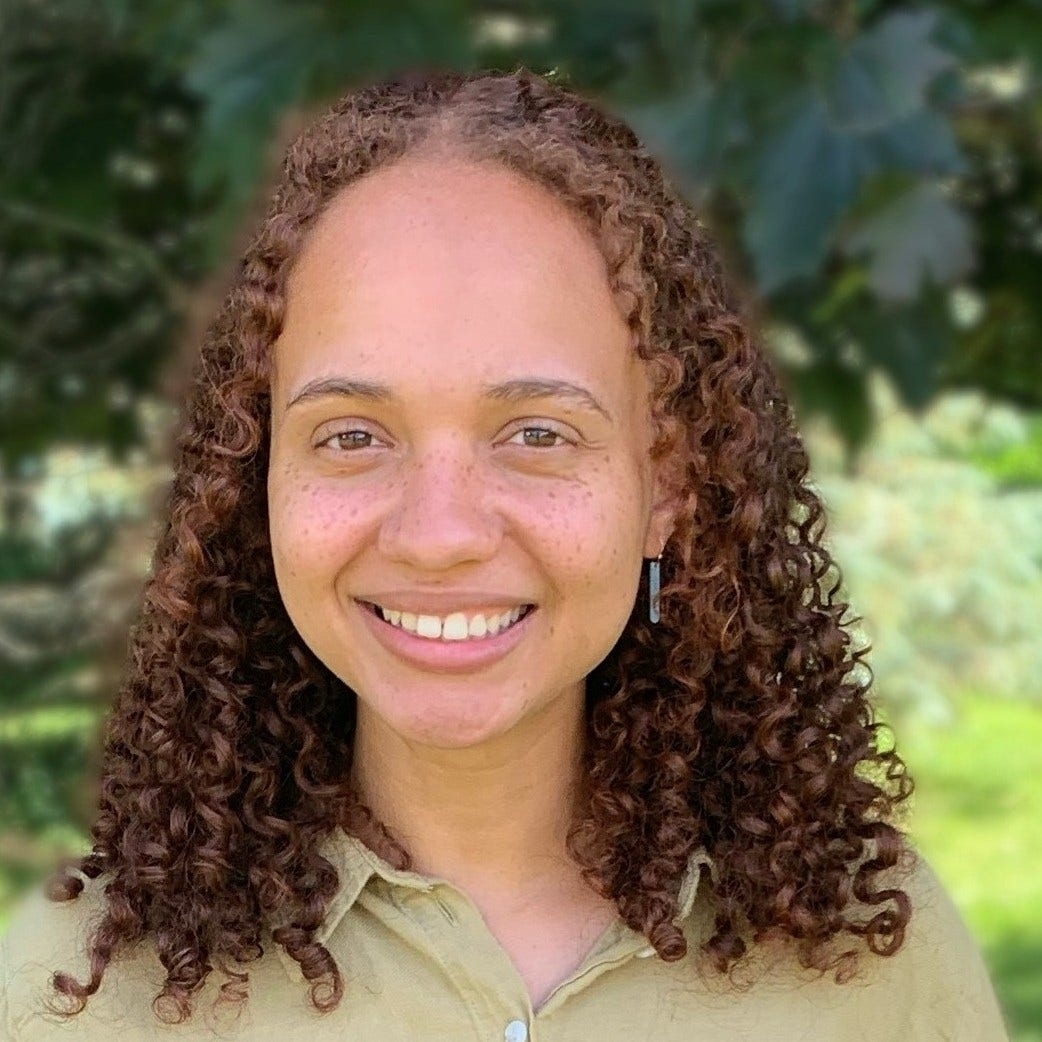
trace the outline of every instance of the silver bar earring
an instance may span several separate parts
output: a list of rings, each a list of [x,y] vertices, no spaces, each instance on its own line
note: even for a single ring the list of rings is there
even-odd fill
[[[649,618],[652,623],[658,623],[660,619],[659,601],[660,587],[660,571],[661,553],[659,556],[648,560],[649,613]]]

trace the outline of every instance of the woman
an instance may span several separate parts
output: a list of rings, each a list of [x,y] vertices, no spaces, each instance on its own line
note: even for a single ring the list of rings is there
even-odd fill
[[[937,878],[889,817],[913,787],[895,750],[878,751],[874,718],[822,539],[823,515],[782,388],[734,310],[699,222],[628,128],[566,88],[524,71],[376,84],[343,98],[291,145],[267,216],[205,341],[182,422],[167,518],[133,643],[132,667],[107,724],[103,787],[92,852],[43,899],[25,904],[4,942],[8,1033],[17,1040],[175,1037],[572,1040],[738,1038],[1005,1039],[1001,1016],[978,950]]]

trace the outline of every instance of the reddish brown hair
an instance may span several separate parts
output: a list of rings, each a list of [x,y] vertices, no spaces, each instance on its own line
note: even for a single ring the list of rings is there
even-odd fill
[[[132,630],[130,666],[106,724],[100,807],[80,870],[90,879],[106,873],[106,913],[93,934],[88,983],[57,972],[53,986],[82,1009],[120,946],[150,936],[168,975],[152,1006],[163,1020],[190,1016],[191,994],[226,955],[244,963],[262,955],[264,929],[300,964],[318,1009],[336,1007],[345,989],[339,967],[314,936],[339,880],[316,847],[339,822],[403,868],[409,855],[347,785],[357,696],[316,658],[292,626],[276,589],[266,513],[270,353],[284,314],[287,275],[309,226],[344,185],[411,152],[441,150],[518,170],[563,199],[586,224],[606,258],[612,289],[654,379],[655,457],[669,461],[684,503],[663,556],[660,624],[645,621],[643,588],[618,644],[588,678],[587,793],[568,846],[590,885],[616,902],[621,917],[670,961],[688,953],[684,934],[671,923],[688,854],[703,842],[715,864],[715,930],[701,951],[723,972],[749,949],[743,936],[793,938],[803,965],[849,977],[858,952],[829,953],[827,942],[842,932],[863,936],[872,952],[891,954],[901,946],[911,907],[904,890],[874,890],[876,874],[897,864],[905,836],[888,818],[914,786],[895,750],[879,751],[863,650],[852,649],[838,571],[822,542],[825,518],[783,388],[734,306],[699,220],[631,130],[596,103],[556,82],[523,70],[469,75],[446,72],[371,85],[346,95],[303,131],[287,151],[268,211],[200,348],[176,437],[175,474],[139,617]],[[220,997],[241,1002],[249,975],[226,970]],[[52,897],[69,900],[82,891],[83,880],[66,873],[52,882]],[[850,915],[853,896],[868,904],[897,903],[863,921]]]

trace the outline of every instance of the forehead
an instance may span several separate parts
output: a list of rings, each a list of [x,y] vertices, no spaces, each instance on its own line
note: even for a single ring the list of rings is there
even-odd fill
[[[573,213],[548,190],[501,166],[441,158],[410,159],[377,171],[338,193],[308,232],[289,279],[282,335],[275,347],[275,373],[285,395],[289,384],[322,375],[385,376],[393,370],[396,381],[480,378],[508,375],[599,376],[604,381],[625,380],[633,362],[631,333],[612,297],[605,262],[595,241]]]

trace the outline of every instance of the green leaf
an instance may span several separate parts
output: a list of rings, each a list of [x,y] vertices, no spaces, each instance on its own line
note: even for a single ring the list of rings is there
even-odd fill
[[[867,254],[869,259],[869,283],[878,297],[891,301],[907,301],[917,297],[924,282],[932,281],[938,284],[952,284],[972,270],[974,259],[970,223],[942,192],[936,183],[920,182],[863,219],[846,237],[845,252],[853,256]]]
[[[895,12],[884,18],[872,29],[856,38],[839,61],[828,90],[828,101],[832,116],[842,128],[864,133],[908,117],[924,105],[927,88],[938,74],[954,65],[954,57],[931,40],[938,23],[937,12],[929,10]]]
[[[906,405],[915,412],[925,407],[938,389],[944,364],[954,343],[954,333],[945,292],[932,286],[915,300],[905,304],[891,304],[884,307],[867,300],[849,309],[845,316],[847,329],[860,346],[867,363],[881,367],[890,377]]]
[[[952,123],[948,118],[934,111],[923,109],[906,118],[882,128],[865,138],[881,166],[919,173],[959,175],[968,172],[969,165],[957,141]]]
[[[816,275],[824,260],[837,219],[856,196],[864,179],[876,169],[876,161],[868,145],[857,136],[836,130],[829,122],[823,99],[807,91],[800,110],[762,150],[754,198],[748,208],[743,231],[745,242],[751,252],[760,288],[769,293],[795,278]]]
[[[249,182],[244,191],[253,185],[248,172],[277,113],[299,96],[313,61],[314,48],[323,40],[313,7],[260,4],[248,17],[239,3],[233,4],[231,21],[204,38],[185,76],[189,86],[206,100],[202,136],[192,184],[200,193],[225,179]]]
[[[618,103],[614,106],[619,115],[633,125],[638,134],[655,153],[676,170],[682,171],[686,181],[704,185],[715,180],[726,151],[746,131],[735,92],[726,90],[725,85],[698,78],[682,91],[671,97],[645,104]]]
[[[775,14],[784,20],[794,21],[806,16],[807,10],[811,5],[809,0],[770,0],[769,5]]]

